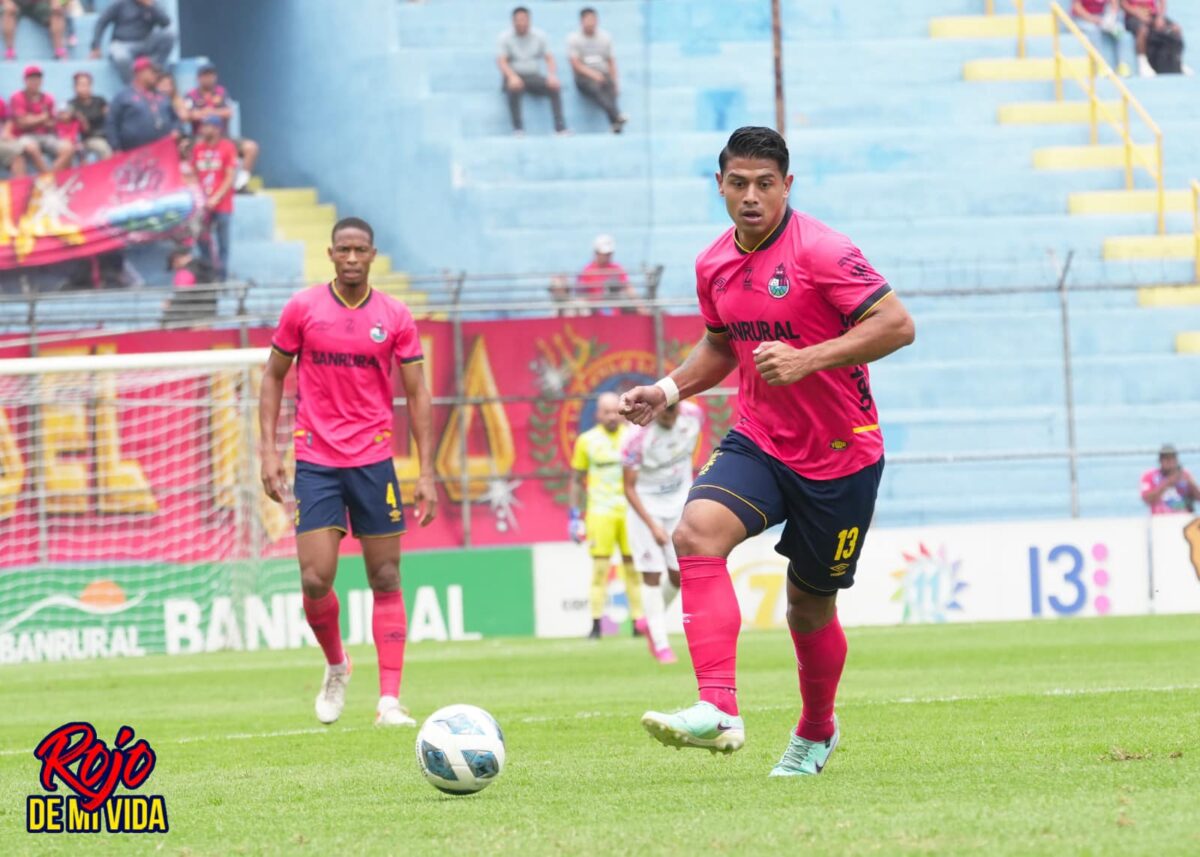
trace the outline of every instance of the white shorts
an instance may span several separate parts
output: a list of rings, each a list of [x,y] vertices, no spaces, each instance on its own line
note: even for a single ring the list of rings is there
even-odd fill
[[[666,545],[660,546],[655,540],[649,527],[636,513],[629,511],[627,515],[627,531],[635,569],[640,573],[652,573],[678,569],[679,565],[672,542],[669,537]],[[682,509],[679,514],[669,517],[651,516],[666,532],[670,536],[681,520]]]

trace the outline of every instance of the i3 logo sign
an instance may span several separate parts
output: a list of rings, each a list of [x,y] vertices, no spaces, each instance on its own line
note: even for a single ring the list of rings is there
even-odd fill
[[[1082,546],[1068,543],[1055,545],[1045,550],[1035,545],[1028,548],[1031,612],[1034,617],[1046,614],[1065,616],[1077,614],[1090,603],[1096,615],[1105,615],[1111,611],[1112,603],[1107,591],[1111,577],[1106,565],[1109,558],[1109,549],[1105,543]]]

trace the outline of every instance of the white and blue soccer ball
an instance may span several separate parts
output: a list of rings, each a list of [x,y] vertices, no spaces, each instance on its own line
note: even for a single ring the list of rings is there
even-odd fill
[[[505,763],[505,746],[503,733],[497,721],[484,709],[465,704],[457,704],[438,709],[426,719],[418,733],[416,741],[416,753],[422,774],[436,788],[445,793],[458,795],[475,793],[487,787],[500,775]]]

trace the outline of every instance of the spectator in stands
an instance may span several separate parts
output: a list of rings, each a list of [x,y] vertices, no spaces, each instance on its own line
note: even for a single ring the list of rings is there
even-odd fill
[[[1119,19],[1119,0],[1072,0],[1071,13],[1076,24],[1114,71],[1123,76],[1128,76],[1131,67],[1123,61],[1123,51],[1131,50],[1126,40],[1129,38]]]
[[[228,277],[230,227],[234,204],[233,196],[237,165],[236,146],[224,136],[224,123],[219,116],[210,116],[202,120],[200,134],[193,148],[192,164],[205,196],[205,213],[200,242],[201,251],[221,278]]]
[[[65,39],[65,19],[64,8],[67,4],[67,0],[3,0],[3,37],[5,45],[5,60],[16,60],[16,54],[14,41],[19,17],[29,17],[42,26],[49,29],[54,55],[58,59],[66,58]]]
[[[233,115],[233,108],[226,89],[219,83],[215,66],[207,64],[198,69],[197,86],[187,94],[186,99],[194,134],[198,134],[200,125],[205,118],[215,115],[223,120],[225,134],[229,135],[229,124]],[[244,190],[251,177],[259,155],[259,147],[255,141],[245,138],[232,139],[242,162],[235,181],[235,190],[240,191]]]
[[[531,27],[529,10],[522,5],[512,11],[512,28],[503,32],[499,38],[497,63],[502,75],[502,89],[506,93],[514,134],[523,135],[522,94],[547,95],[550,100],[556,133],[567,133],[562,107],[560,85],[556,72],[555,61],[549,49],[547,37],[541,30]],[[546,74],[541,74],[544,61]]]
[[[613,133],[620,133],[628,120],[619,110],[617,100],[619,86],[611,36],[607,32],[598,28],[598,16],[595,9],[586,6],[580,13],[581,25],[579,30],[569,35],[567,42],[569,60],[573,70],[576,86],[584,96],[596,102],[606,114],[611,124]]]
[[[27,167],[27,158],[31,158],[30,149],[36,149],[36,144],[27,138],[21,137],[15,133],[13,123],[9,117],[7,104],[0,98],[0,166],[8,170],[11,177],[22,177],[26,175]]]
[[[1195,505],[1200,498],[1200,488],[1189,472],[1180,467],[1177,451],[1173,445],[1165,444],[1159,452],[1159,466],[1146,472],[1141,478],[1141,495],[1143,500],[1150,508],[1151,514],[1168,514],[1194,511]]]
[[[208,262],[197,256],[189,246],[177,245],[168,256],[167,270],[172,273],[172,282],[175,287],[180,289],[189,288],[198,284],[210,284],[216,282],[216,273]]]
[[[172,134],[176,121],[172,106],[155,88],[160,73],[150,59],[143,57],[135,61],[133,79],[131,85],[116,95],[109,106],[106,128],[106,137],[115,151],[127,151],[156,141]]]
[[[109,56],[124,81],[129,82],[135,73],[135,60],[148,57],[159,67],[165,67],[175,43],[175,34],[170,28],[171,20],[153,0],[115,0],[103,12],[97,22],[91,46],[91,57],[99,59],[102,36],[109,26],[113,26],[113,34],[109,46]]]
[[[82,123],[75,115],[69,105],[62,105],[55,114],[54,121],[55,136],[60,140],[70,143],[74,154],[79,154],[82,135]]]
[[[190,113],[186,100],[180,93],[174,75],[165,72],[159,75],[155,85],[156,92],[165,99],[170,106],[173,119],[172,132],[180,136],[191,136]]]
[[[29,155],[39,172],[63,169],[70,163],[75,151],[73,144],[56,136],[55,121],[55,105],[53,97],[42,91],[43,74],[40,67],[32,65],[26,68],[24,74],[25,88],[12,95],[10,108],[17,133],[21,136],[33,141],[36,145],[29,149]],[[43,154],[53,158],[53,162],[47,167]]]
[[[1181,27],[1166,16],[1166,0],[1120,0],[1125,16],[1125,26],[1135,39],[1139,76],[1151,77],[1159,73],[1192,73],[1182,65],[1183,41]]]
[[[218,292],[212,288],[194,288],[198,286],[210,286],[217,281],[216,273],[207,262],[199,258],[188,247],[177,246],[168,254],[167,271],[171,273],[174,290],[172,297],[164,304],[163,324],[174,325],[204,318],[213,318],[217,314]]]
[[[580,273],[576,279],[580,294],[592,301],[598,302],[618,300],[636,300],[638,296],[622,266],[613,261],[615,250],[615,240],[609,235],[603,234],[594,239],[594,258]],[[637,313],[641,311],[632,307],[621,308],[621,313]],[[600,310],[600,314],[609,315],[615,314],[616,310],[609,308]]]
[[[572,294],[573,290],[569,276],[559,274],[551,278],[548,289],[551,298],[558,307],[555,311],[556,317],[579,317],[591,315],[591,311],[586,302]]]
[[[106,99],[93,93],[93,80],[91,74],[81,70],[74,75],[74,88],[75,96],[68,104],[82,125],[82,153],[85,161],[89,155],[95,160],[102,160],[111,156],[112,148],[105,136],[105,128],[108,106]]]

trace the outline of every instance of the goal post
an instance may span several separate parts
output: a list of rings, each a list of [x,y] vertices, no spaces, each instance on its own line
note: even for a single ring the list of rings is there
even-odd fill
[[[0,360],[0,663],[255,646],[246,639],[248,614],[224,623],[218,613],[235,605],[258,614],[257,643],[289,634],[296,606],[284,599],[295,587],[294,539],[287,509],[266,499],[259,481],[257,395],[268,348],[141,354],[63,355]],[[290,449],[293,397],[286,396],[280,423],[280,449]]]

